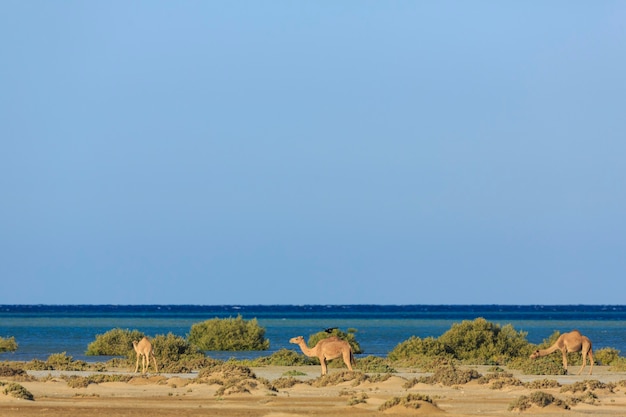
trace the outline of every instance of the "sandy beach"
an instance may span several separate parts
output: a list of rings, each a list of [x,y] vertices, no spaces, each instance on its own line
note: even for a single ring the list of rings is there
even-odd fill
[[[430,375],[404,368],[390,375],[352,373],[339,368],[330,369],[328,378],[320,378],[318,366],[269,367],[250,368],[251,374],[237,377],[236,383],[227,383],[228,375],[199,378],[198,373],[182,374],[130,374],[122,370],[111,372],[28,371],[27,375],[0,378],[5,388],[12,382],[18,383],[32,393],[34,400],[19,399],[4,393],[0,386],[0,415],[4,417],[55,416],[251,416],[285,417],[290,416],[329,416],[406,415],[495,416],[521,415],[528,416],[626,416],[626,373],[609,371],[608,367],[596,366],[593,375],[529,376],[505,368],[503,373],[510,377],[487,382],[475,380],[460,385],[446,386],[440,383],[414,382],[418,378]],[[568,410],[553,404],[542,407],[535,404],[522,411],[508,408],[523,396],[528,396],[537,391],[553,395],[557,400],[572,403],[572,398],[579,398]],[[83,381],[90,376],[104,378],[127,377],[126,381],[69,384],[68,380]],[[407,407],[401,404],[381,410],[382,405],[394,399],[411,398]],[[491,374],[490,367],[467,367],[483,375]],[[529,387],[534,380],[541,388]]]

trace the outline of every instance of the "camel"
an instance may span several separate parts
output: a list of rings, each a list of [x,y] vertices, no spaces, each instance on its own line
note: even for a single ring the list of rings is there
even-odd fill
[[[348,342],[335,336],[326,338],[321,340],[312,348],[308,347],[302,336],[298,336],[290,339],[290,343],[297,344],[305,355],[309,357],[315,357],[319,359],[322,367],[322,376],[327,374],[327,365],[326,361],[341,357],[348,368],[351,372],[353,369],[351,365],[352,363],[356,364],[351,346]]]
[[[578,372],[577,375],[581,374],[586,365],[587,354],[590,362],[590,368],[589,375],[591,375],[594,363],[593,359],[592,344],[589,338],[583,335],[577,330],[570,331],[572,332],[562,334],[550,348],[536,350],[530,357],[532,360],[552,353],[558,350],[562,351],[563,366],[567,372],[567,352],[581,352],[582,356],[582,366]]]
[[[154,353],[152,344],[147,337],[143,337],[143,339],[138,342],[133,340],[133,346],[136,353],[137,360],[136,363],[135,374],[138,370],[139,364],[139,357],[142,356],[142,373],[146,374],[146,368],[149,368],[150,362],[150,357],[151,355],[154,362],[155,371],[158,373],[158,369]]]

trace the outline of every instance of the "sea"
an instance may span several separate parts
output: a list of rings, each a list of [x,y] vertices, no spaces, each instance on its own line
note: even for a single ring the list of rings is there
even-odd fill
[[[306,339],[311,335],[328,328],[336,327],[345,332],[353,331],[365,357],[369,355],[384,357],[399,344],[412,337],[439,337],[456,323],[482,318],[502,326],[509,324],[517,331],[524,331],[529,342],[539,344],[556,331],[564,332],[577,329],[590,338],[595,350],[607,347],[618,349],[623,357],[626,352],[626,306],[618,305],[212,305],[208,306],[194,305],[0,305],[0,338],[15,337],[18,347],[17,351],[0,353],[0,361],[29,361],[33,359],[45,360],[50,354],[63,353],[76,359],[91,362],[107,361],[110,357],[86,356],[87,347],[97,336],[115,328],[138,330],[149,336],[173,334],[186,338],[193,324],[216,318],[235,318],[239,316],[246,320],[256,319],[259,325],[265,329],[265,336],[270,342],[270,349],[265,351],[239,352],[205,352],[209,357],[220,359],[253,359],[260,356],[267,356],[283,348],[299,351],[297,347],[289,342],[290,338],[301,335]]]

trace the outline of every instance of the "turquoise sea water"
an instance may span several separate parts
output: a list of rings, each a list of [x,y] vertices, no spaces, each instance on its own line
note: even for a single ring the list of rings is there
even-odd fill
[[[288,342],[291,337],[299,335],[308,336],[329,327],[338,327],[342,330],[357,329],[356,337],[366,355],[386,356],[396,345],[411,337],[439,336],[450,328],[452,324],[481,317],[501,325],[511,324],[517,330],[527,332],[527,339],[533,343],[540,343],[556,330],[563,332],[578,329],[592,340],[595,349],[611,346],[626,355],[626,306],[588,306],[580,305],[562,306],[454,305],[450,306],[424,305],[391,306],[385,305],[334,305],[214,306],[153,305],[149,306],[83,305],[51,306],[47,305],[1,305],[0,310],[0,337],[15,337],[19,346],[17,352],[0,354],[0,360],[17,360],[46,359],[50,354],[65,352],[76,359],[99,361],[105,358],[84,356],[87,347],[97,336],[114,328],[137,329],[150,336],[171,333],[186,337],[192,325],[209,319],[241,316],[245,319],[256,318],[260,326],[265,327],[271,350],[260,352],[206,352],[209,356],[221,359],[266,356],[282,348],[298,350]]]

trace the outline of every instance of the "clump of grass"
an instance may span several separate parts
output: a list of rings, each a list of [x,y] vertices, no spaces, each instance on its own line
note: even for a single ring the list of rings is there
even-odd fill
[[[364,374],[359,372],[349,371],[341,371],[327,374],[319,377],[311,382],[312,386],[319,387],[332,386],[340,384],[345,382],[359,380]]]
[[[353,406],[358,404],[367,403],[367,399],[370,397],[365,393],[358,393],[360,394],[356,394],[352,395],[348,402],[348,406]]]
[[[561,388],[560,392],[570,392],[574,393],[579,392],[588,392],[596,390],[604,390],[613,393],[616,386],[614,383],[604,383],[598,380],[585,380],[583,381],[579,381],[572,384],[566,385]]]
[[[479,377],[477,381],[480,384],[487,384],[491,383],[490,389],[501,389],[506,386],[520,386],[524,384],[518,378],[514,378],[512,373],[498,372],[500,373],[492,373]]]
[[[457,368],[456,366],[451,364],[441,367],[436,370],[433,375],[419,378],[418,382],[430,384],[440,383],[446,386],[459,385],[465,384],[474,379],[480,378],[481,376],[476,370],[472,369],[466,370]]]
[[[11,377],[22,376],[26,375],[26,372],[22,369],[13,368],[13,367],[6,365],[1,365],[0,368],[0,377]]]
[[[248,393],[252,389],[257,387],[260,382],[272,389],[271,385],[265,381],[257,381],[256,376],[251,369],[237,364],[231,361],[221,363],[217,363],[201,369],[195,381],[201,383],[220,385],[220,388],[216,391],[215,395],[220,396],[238,393]]]
[[[83,361],[75,360],[65,352],[52,354],[44,361],[37,359],[21,364],[22,369],[27,370],[49,370],[72,371],[83,371],[91,369],[95,367],[98,369],[99,365],[91,365]]]
[[[520,396],[517,400],[512,403],[508,406],[509,411],[516,411],[514,410],[524,411],[535,405],[539,407],[543,408],[551,404],[564,409],[571,409],[564,401],[559,399],[548,393],[541,391],[536,391],[527,396]]]
[[[90,384],[96,384],[108,382],[127,382],[134,377],[130,375],[123,375],[117,374],[113,375],[105,374],[94,374],[85,377],[81,376],[75,375],[68,376],[64,375],[61,378],[65,380],[70,388],[86,388]]]
[[[277,389],[283,389],[290,388],[297,384],[303,383],[302,381],[297,379],[298,378],[290,377],[281,377],[273,381],[272,385]]]
[[[570,397],[567,401],[568,405],[573,406],[574,406],[580,403],[583,403],[591,405],[595,404],[597,402],[598,398],[596,394],[588,391],[578,396],[574,396]]]
[[[15,398],[28,400],[33,402],[34,398],[32,393],[27,390],[26,388],[19,384],[15,383],[11,383],[5,384],[7,383],[0,382],[0,386],[6,386],[3,392],[5,395],[9,395]]]
[[[561,384],[557,381],[555,380],[543,379],[541,380],[535,380],[524,384],[525,387],[531,389],[542,389],[557,388],[561,386]]]
[[[380,411],[384,411],[397,406],[403,406],[410,409],[417,409],[421,407],[422,403],[426,402],[436,406],[432,399],[427,395],[420,394],[416,393],[412,393],[402,397],[395,397],[387,401],[380,406],[378,410]]]
[[[303,372],[296,370],[291,370],[284,373],[283,372],[283,376],[306,376],[307,374]]]

